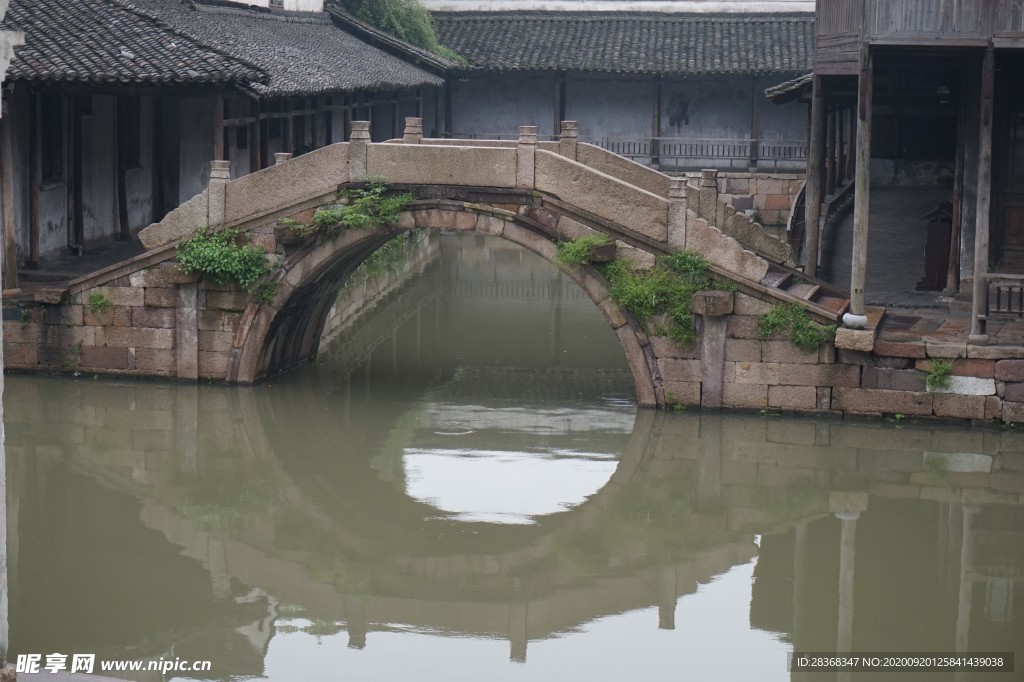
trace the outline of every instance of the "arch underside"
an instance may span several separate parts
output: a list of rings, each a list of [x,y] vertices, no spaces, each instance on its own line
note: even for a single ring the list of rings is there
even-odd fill
[[[416,229],[452,229],[469,230],[502,238],[530,250],[567,274],[591,299],[611,326],[625,355],[633,377],[637,402],[642,406],[658,405],[655,388],[659,372],[644,329],[632,316],[619,308],[610,297],[607,282],[591,267],[578,268],[562,266],[557,259],[556,243],[560,235],[540,221],[536,212],[531,215],[507,210],[513,203],[506,194],[492,198],[505,200],[488,204],[439,198],[420,199],[411,204],[394,227],[386,230],[344,230],[336,239],[319,241],[314,237],[287,256],[279,287],[273,301],[250,312],[240,352],[232,357],[229,376],[240,383],[251,383],[264,377],[294,368],[315,358],[323,328],[338,292],[356,268],[378,248],[401,232]]]

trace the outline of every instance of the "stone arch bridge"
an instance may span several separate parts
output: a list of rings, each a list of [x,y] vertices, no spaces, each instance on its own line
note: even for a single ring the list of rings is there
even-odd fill
[[[64,289],[36,292],[37,308],[22,302],[19,322],[9,309],[5,328],[8,368],[56,369],[249,383],[303,363],[315,355],[324,322],[339,289],[362,261],[401,230],[436,228],[472,230],[518,243],[556,265],[556,242],[598,232],[616,239],[618,255],[641,267],[652,267],[657,256],[679,249],[694,249],[709,259],[713,279],[732,283],[738,293],[724,299],[694,299],[701,339],[693,348],[680,348],[666,338],[654,336],[610,298],[607,283],[594,268],[562,268],[595,303],[615,331],[634,376],[638,404],[652,406],[675,401],[717,407],[727,392],[726,405],[766,407],[770,380],[751,382],[755,389],[730,389],[736,370],[726,366],[726,355],[761,363],[763,344],[754,337],[755,318],[772,304],[797,302],[819,321],[834,323],[848,303],[842,294],[785,266],[791,248],[719,198],[716,171],[705,171],[699,179],[673,178],[591,145],[578,143],[575,122],[565,122],[558,142],[538,142],[535,126],[521,126],[519,141],[422,139],[420,120],[408,118],[404,139],[371,144],[368,122],[354,122],[351,142],[332,145],[231,181],[227,161],[213,161],[209,188],[139,234],[146,253],[69,283]],[[274,300],[261,304],[242,291],[181,273],[176,266],[174,246],[201,226],[236,228],[255,244],[281,257]],[[344,231],[334,239],[299,238],[280,221],[287,218],[307,222],[316,208],[336,199],[338,189],[365,182],[368,177],[411,192],[416,198],[394,226],[385,229]],[[803,409],[829,409],[816,387],[838,385],[817,375],[802,378],[798,397],[776,406]],[[833,364],[824,353],[801,354],[778,340],[772,352],[795,364]],[[99,310],[89,304],[99,293],[108,304]]]

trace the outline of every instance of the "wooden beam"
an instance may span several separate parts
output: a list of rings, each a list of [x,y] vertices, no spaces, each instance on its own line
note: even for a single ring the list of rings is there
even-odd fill
[[[869,223],[871,136],[873,85],[873,63],[871,50],[865,45],[862,53],[857,112],[857,134],[855,168],[854,225],[852,254],[850,314],[857,316],[865,316],[865,283],[866,275]]]
[[[39,98],[38,93],[30,93],[29,104],[29,179],[29,252],[27,266],[32,269],[39,268],[40,230],[40,187],[41,183],[40,168],[40,133]]]
[[[17,233],[14,202],[15,198],[13,182],[14,178],[13,141],[11,120],[9,111],[7,119],[0,120],[0,202],[2,206],[3,234],[4,238],[3,289],[18,288],[17,259]]]
[[[825,156],[825,127],[826,105],[824,98],[822,77],[815,74],[812,84],[812,102],[811,106],[807,170],[807,176],[805,186],[805,244],[804,251],[806,272],[812,276],[816,274],[820,238],[819,225],[823,195],[822,190]]]
[[[989,269],[990,222],[992,179],[992,140],[995,67],[994,49],[990,46],[985,53],[982,69],[981,92],[980,104],[981,108],[977,189],[977,200],[972,304],[972,326],[970,340],[975,343],[988,342],[983,316],[987,313],[987,292],[988,284],[985,277]]]

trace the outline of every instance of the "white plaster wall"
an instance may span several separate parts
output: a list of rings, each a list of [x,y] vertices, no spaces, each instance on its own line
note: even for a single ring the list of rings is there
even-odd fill
[[[654,82],[649,78],[635,79],[590,79],[568,77],[566,85],[566,120],[577,120],[580,138],[598,140],[605,138],[647,138],[652,135]]]
[[[109,240],[119,232],[116,198],[116,168],[115,161],[116,139],[113,123],[116,101],[113,96],[92,96],[92,114],[82,118],[82,178],[83,228],[86,244]],[[61,247],[66,241],[66,234],[62,239]]]
[[[686,80],[668,81],[663,84],[661,128],[662,137],[732,139],[749,139],[751,131],[751,101],[752,87],[750,79],[717,79],[713,80]],[[770,103],[764,99],[765,107]]]
[[[321,12],[324,8],[324,0],[283,0],[283,9],[294,11],[302,11]],[[227,0],[230,2],[245,6],[249,6],[270,7],[270,0]]]
[[[531,76],[488,74],[471,76],[453,83],[453,132],[461,134],[500,134],[514,135],[519,125],[538,125],[540,135],[554,135],[556,81],[553,74],[543,74]]]
[[[179,106],[181,145],[179,160],[179,205],[206,189],[209,179],[210,165],[214,152],[214,132],[215,97],[182,97]]]
[[[782,82],[786,77],[761,77],[756,82],[755,95],[760,98],[758,102],[758,112],[760,139],[768,140],[805,141],[808,135],[809,111],[809,105],[798,101],[777,105],[768,100],[763,94],[766,89]]]

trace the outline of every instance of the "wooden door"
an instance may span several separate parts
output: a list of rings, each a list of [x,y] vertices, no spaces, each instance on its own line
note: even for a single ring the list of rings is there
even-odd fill
[[[995,122],[994,187],[992,224],[993,250],[997,270],[1007,272],[1024,271],[1024,92],[1024,80],[1018,68],[1023,63],[1015,58],[1011,68],[1001,68],[996,87],[997,113]]]

